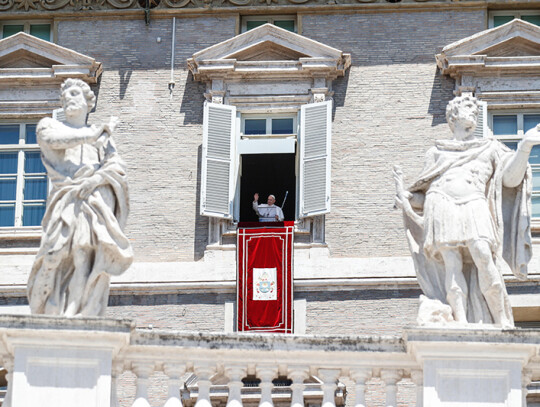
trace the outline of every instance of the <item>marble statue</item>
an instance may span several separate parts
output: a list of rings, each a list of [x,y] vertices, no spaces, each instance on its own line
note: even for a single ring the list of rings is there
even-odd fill
[[[69,316],[104,316],[108,300],[110,275],[120,275],[130,266],[133,256],[130,243],[123,231],[129,210],[128,191],[124,164],[117,152],[112,136],[118,122],[117,118],[111,117],[108,123],[88,126],[86,120],[88,113],[95,105],[95,95],[86,83],[78,79],[67,79],[61,87],[61,100],[66,119],[64,122],[51,118],[43,118],[37,125],[37,138],[52,187],[48,198],[46,211],[42,222],[43,232],[40,248],[33,265],[28,283],[28,298],[32,314],[48,314]]]
[[[530,130],[525,134],[516,151],[510,149],[494,138],[477,138],[473,133],[477,124],[479,107],[475,98],[471,96],[457,97],[448,104],[446,115],[449,126],[453,133],[453,139],[438,141],[427,151],[424,168],[417,180],[408,190],[404,189],[402,171],[398,166],[393,169],[397,192],[395,204],[403,209],[407,235],[420,286],[427,298],[451,306],[453,322],[461,324],[480,323],[495,324],[506,328],[514,325],[512,312],[503,277],[510,270],[519,280],[527,278],[527,266],[532,254],[530,225],[531,205],[531,171],[527,161],[533,145],[540,144],[540,125]],[[428,321],[434,319],[424,315],[419,320]],[[425,308],[433,311],[435,301]]]

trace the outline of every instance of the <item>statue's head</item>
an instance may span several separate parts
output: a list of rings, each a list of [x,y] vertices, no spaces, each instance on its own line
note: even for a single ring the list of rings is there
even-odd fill
[[[94,107],[96,102],[96,98],[94,93],[90,88],[88,84],[79,79],[75,79],[69,78],[61,85],[61,100],[62,106],[67,115],[69,115],[70,111],[77,111],[84,109],[84,113],[85,115],[91,111]]]
[[[446,116],[448,124],[453,133],[458,125],[465,130],[465,134],[469,135],[473,133],[477,125],[479,110],[479,106],[476,98],[472,96],[458,96],[449,102],[446,109]]]

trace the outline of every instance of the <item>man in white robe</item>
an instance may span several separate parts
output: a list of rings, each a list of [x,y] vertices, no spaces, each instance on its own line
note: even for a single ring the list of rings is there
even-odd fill
[[[253,210],[257,213],[260,222],[271,222],[280,221],[280,222],[284,220],[284,216],[281,208],[275,205],[276,200],[274,195],[269,195],[267,200],[267,204],[258,204],[259,194],[255,192],[254,197],[253,206]]]

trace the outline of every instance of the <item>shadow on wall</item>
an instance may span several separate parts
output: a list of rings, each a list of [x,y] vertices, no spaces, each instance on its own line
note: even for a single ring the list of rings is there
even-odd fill
[[[351,68],[349,68],[345,73],[345,75],[334,80],[332,88],[334,92],[333,99],[333,103],[332,120],[334,120],[336,109],[338,107],[343,107],[345,102],[349,81],[349,76]]]
[[[191,73],[188,73],[184,87],[184,91],[180,108],[180,113],[184,113],[184,125],[189,124],[197,124],[202,126],[203,116],[203,111],[204,95],[206,87],[205,83],[196,82]],[[202,136],[202,129],[200,133]]]
[[[89,114],[94,113],[99,105],[99,97],[101,81],[103,75],[100,75],[97,79],[97,80],[96,84],[90,86],[92,91],[93,91],[96,98],[95,106],[94,107],[89,113]]]
[[[119,98],[123,100],[132,75],[132,70],[130,69],[120,69],[118,73],[119,75],[120,86],[119,93]]]
[[[197,176],[195,215],[195,227],[194,250],[194,260],[196,261],[203,258],[205,249],[207,244],[208,234],[208,217],[200,215],[200,205],[201,183],[202,148],[202,143],[197,150]]]
[[[455,85],[455,81],[449,77],[442,75],[439,69],[437,69],[434,75],[428,110],[428,112],[432,117],[432,127],[442,124],[446,124],[446,107],[448,102],[453,99],[454,95],[453,93]]]

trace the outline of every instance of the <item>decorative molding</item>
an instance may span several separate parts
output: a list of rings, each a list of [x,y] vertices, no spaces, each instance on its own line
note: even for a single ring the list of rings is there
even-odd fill
[[[69,77],[79,78],[89,83],[95,83],[102,70],[102,64],[93,58],[22,32],[20,32],[7,38],[0,40],[0,82],[8,83],[14,85],[19,82],[29,83],[60,82]]]
[[[456,86],[455,93],[459,95],[465,92],[473,92],[478,97],[483,100],[489,101],[491,107],[497,106],[502,108],[515,106],[532,107],[540,104],[540,27],[522,20],[517,19],[495,28],[489,29],[455,42],[443,48],[442,52],[436,56],[437,65],[443,74],[456,79]]]
[[[190,9],[207,10],[217,8],[230,8],[243,7],[258,8],[272,6],[289,6],[293,8],[302,5],[331,7],[336,6],[353,5],[369,7],[380,7],[392,9],[400,9],[407,6],[455,6],[455,0],[401,0],[398,4],[387,0],[155,0],[152,11],[167,9]],[[135,0],[0,0],[0,11],[23,12],[25,13],[55,11],[59,10],[71,12],[88,12],[98,10],[122,10],[126,9],[139,10],[144,10],[139,1]],[[477,7],[502,1],[500,0],[460,0],[460,7],[471,5]]]
[[[338,76],[342,76],[351,64],[351,56],[339,50],[270,24],[266,24],[195,53],[188,61],[188,67],[197,81],[220,80],[229,80],[237,77],[245,79],[249,77],[258,79],[265,78],[323,78],[332,79]]]

